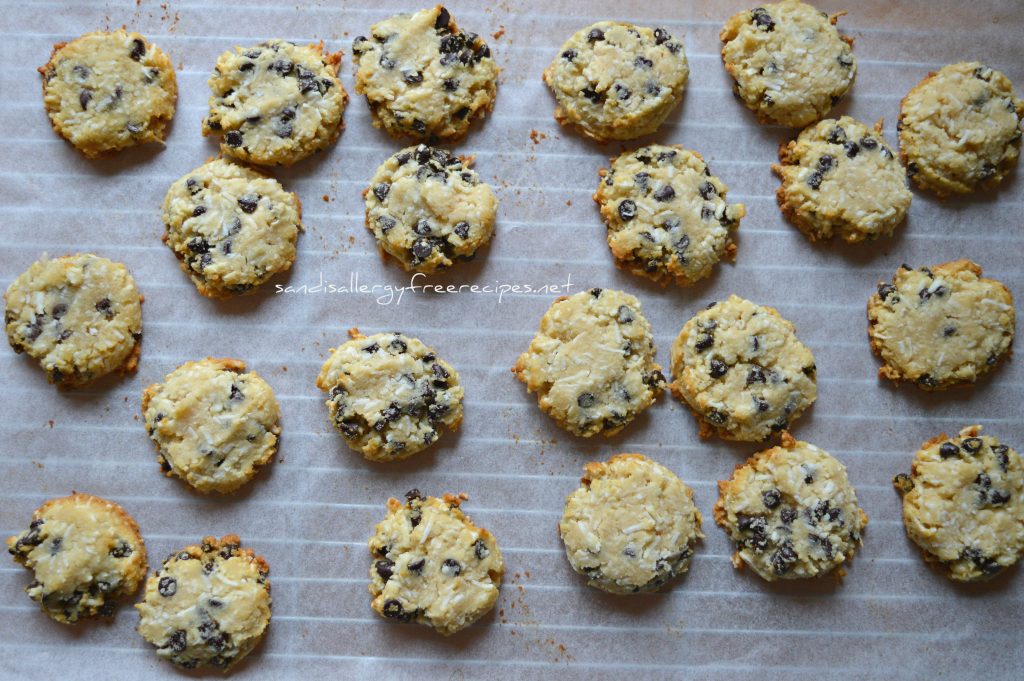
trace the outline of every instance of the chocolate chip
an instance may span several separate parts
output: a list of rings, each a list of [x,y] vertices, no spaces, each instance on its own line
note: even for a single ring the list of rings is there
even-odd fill
[[[580,94],[595,104],[601,103],[604,99],[604,95],[600,93],[592,87],[587,87],[581,90]]]
[[[490,550],[483,539],[477,539],[474,543],[474,554],[476,558],[482,560],[486,558],[490,555]]]
[[[255,212],[258,206],[259,196],[249,194],[238,198],[238,204],[242,211],[248,214]]]
[[[374,566],[377,573],[385,583],[390,579],[393,573],[394,562],[387,559],[376,561]]]
[[[765,32],[770,32],[774,31],[775,23],[764,8],[759,7],[751,10],[751,17],[753,22],[757,27]]]
[[[132,49],[129,56],[133,61],[140,61],[143,55],[145,55],[146,49],[145,45],[142,40],[134,39],[132,43]]]
[[[618,213],[621,219],[625,222],[630,221],[636,217],[637,209],[635,202],[629,199],[625,199],[618,204]]]
[[[879,298],[884,302],[890,294],[894,293],[897,290],[895,286],[887,283],[883,283],[879,285],[877,290]]]
[[[839,64],[844,67],[848,68],[852,67],[854,62],[853,58],[850,54],[844,53],[839,55],[837,59]]]
[[[453,230],[456,235],[463,239],[468,238],[470,230],[470,226],[466,221],[461,221],[454,225]]]
[[[174,578],[165,576],[160,579],[158,583],[158,591],[162,597],[167,597],[174,596],[177,590],[177,583]]]
[[[562,52],[561,57],[567,61],[571,62],[576,59],[578,55],[577,51],[573,49],[570,49]]]
[[[396,220],[386,215],[382,215],[377,218],[377,223],[383,233],[386,234],[390,230],[394,228],[397,224]]]
[[[584,392],[578,396],[577,401],[578,405],[582,408],[589,408],[594,406],[597,401],[596,396],[592,393],[588,392]]]
[[[239,401],[244,400],[244,395],[237,385],[233,384],[232,383],[229,400]]]
[[[434,28],[437,30],[447,30],[451,21],[450,13],[443,6],[438,9],[438,14],[435,21]]]
[[[653,197],[656,201],[663,202],[669,201],[676,197],[676,193],[671,185],[666,185],[654,192]]]
[[[229,131],[225,137],[225,142],[228,147],[235,148],[242,146],[243,142],[243,136],[241,132],[237,131]]]
[[[861,147],[867,150],[875,150],[878,146],[878,142],[874,138],[867,136],[860,138],[859,143]]]
[[[847,135],[845,130],[841,126],[836,126],[831,129],[826,138],[826,141],[833,144],[845,144],[847,140]]]
[[[712,347],[714,343],[713,337],[709,334],[703,335],[697,338],[695,345],[696,350],[703,351],[708,349]]]
[[[395,599],[392,599],[385,601],[382,610],[385,617],[405,620],[407,617],[403,607],[399,601]]]
[[[718,359],[711,359],[709,373],[712,378],[719,378],[725,375],[728,370],[728,366],[722,361]]]
[[[762,367],[755,365],[748,371],[746,379],[746,385],[750,385],[754,383],[766,383],[766,377]]]
[[[403,74],[403,79],[406,83],[411,84],[418,84],[423,82],[423,76],[421,72],[417,71],[404,71]]]
[[[462,566],[457,560],[450,558],[443,560],[441,571],[443,575],[450,577],[456,577],[460,575],[462,570]]]
[[[184,630],[176,630],[170,637],[166,646],[171,648],[176,653],[181,653],[187,648],[187,632]]]
[[[710,200],[713,196],[717,196],[717,191],[714,185],[710,182],[706,182],[702,183],[698,189],[701,196],[704,200]]]
[[[844,146],[844,150],[847,157],[852,159],[852,158],[856,157],[860,150],[860,147],[854,142],[847,142]]]
[[[937,381],[932,377],[928,374],[923,374],[915,380],[921,386],[925,388],[935,388],[937,385]]]
[[[588,43],[593,43],[598,41],[605,40],[605,34],[601,29],[597,28],[592,28],[589,32],[587,36]]]
[[[976,454],[981,449],[983,442],[980,438],[974,437],[970,437],[963,440],[961,444],[964,450],[971,454]]]
[[[709,422],[715,425],[721,425],[725,423],[728,417],[727,414],[715,409],[711,409],[706,413],[705,417]]]
[[[812,189],[817,190],[819,189],[823,178],[820,170],[814,170],[808,178],[807,181],[808,186]]]
[[[781,503],[781,494],[779,490],[775,489],[771,489],[763,492],[762,495],[762,500],[767,509],[774,509]]]
[[[648,69],[653,67],[653,61],[649,59],[642,56],[637,56],[633,63],[635,67]]]
[[[91,89],[81,89],[79,96],[79,100],[82,110],[86,110],[89,103],[92,99],[93,95]]]
[[[792,523],[796,519],[797,515],[797,511],[795,509],[786,507],[780,511],[780,518],[783,523],[787,525]]]

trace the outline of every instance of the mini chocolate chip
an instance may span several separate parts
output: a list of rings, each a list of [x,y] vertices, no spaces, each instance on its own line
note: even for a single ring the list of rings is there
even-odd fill
[[[722,361],[718,359],[711,359],[710,364],[710,370],[709,372],[712,378],[719,378],[725,375],[728,370],[728,366]]]
[[[879,285],[877,290],[879,298],[883,301],[885,301],[889,295],[893,293],[897,290],[895,286],[887,283],[883,283]]]
[[[229,131],[225,137],[225,142],[228,147],[235,148],[242,146],[243,142],[243,137],[241,132],[237,131]]]
[[[562,52],[561,57],[567,61],[572,62],[578,55],[577,51],[573,49],[570,49]]]
[[[653,67],[653,61],[649,59],[642,56],[637,56],[634,60],[633,65],[638,68],[644,68],[648,69]]]
[[[450,14],[445,7],[441,6],[438,10],[438,14],[435,21],[434,28],[437,30],[443,30],[448,29],[451,19]]]
[[[703,351],[708,349],[712,347],[714,343],[713,337],[709,334],[703,335],[697,338],[695,345],[696,350]]]
[[[780,517],[781,521],[785,524],[791,524],[795,520],[797,516],[797,512],[795,509],[786,507],[780,511]]]
[[[588,392],[584,392],[578,396],[577,401],[578,405],[582,408],[589,408],[594,406],[597,401],[596,396],[592,393]]]
[[[983,442],[980,438],[974,437],[970,437],[963,440],[961,444],[964,450],[971,454],[976,454],[981,449]]]
[[[859,143],[861,147],[867,150],[875,150],[878,146],[878,142],[874,138],[867,136],[860,138]]]
[[[854,61],[851,55],[845,53],[841,53],[837,59],[839,64],[844,67],[849,68],[853,66]]]
[[[605,40],[605,34],[601,29],[597,28],[593,28],[587,35],[587,39],[588,43],[593,43],[598,41]]]
[[[668,33],[666,29],[658,27],[654,29],[654,36],[656,45],[660,45],[672,39],[672,36]]]
[[[450,558],[443,560],[441,569],[441,573],[449,577],[456,577],[460,575],[462,570],[462,566],[457,560]]]
[[[404,495],[408,501],[412,501],[416,499],[422,499],[424,498],[422,494],[418,488],[413,488],[408,491]]]
[[[51,313],[54,319],[59,319],[66,315],[68,308],[67,304],[61,303],[57,303],[52,309]]]
[[[470,226],[466,221],[461,221],[454,225],[453,230],[456,235],[463,239],[467,239],[470,231]]]
[[[184,630],[176,630],[171,635],[166,646],[171,648],[176,653],[181,653],[187,648],[187,632]]]
[[[238,198],[238,204],[242,211],[248,214],[255,212],[258,206],[259,198],[257,195],[249,194]]]
[[[770,32],[774,31],[775,23],[764,8],[759,7],[751,10],[751,17],[754,23],[757,27],[765,32]]]
[[[770,509],[776,508],[781,503],[781,494],[779,490],[775,489],[770,489],[762,492],[762,500],[765,506]]]
[[[766,383],[766,377],[762,367],[755,365],[748,371],[746,379],[746,385],[750,385],[754,383]]]
[[[393,573],[394,562],[385,558],[384,560],[379,560],[375,562],[375,570],[382,580],[386,583],[391,577]]]
[[[621,219],[625,222],[630,221],[636,217],[637,209],[635,202],[629,199],[625,199],[618,204],[618,213]]]
[[[490,551],[483,539],[477,539],[474,543],[474,554],[477,559],[483,560],[490,555]]]
[[[395,599],[390,599],[384,602],[382,610],[386,618],[406,619],[406,615],[403,607],[399,601]]]
[[[239,389],[237,385],[233,384],[232,383],[229,400],[239,401],[244,400],[244,396],[243,392]]]
[[[845,130],[841,126],[836,126],[831,129],[826,138],[826,141],[833,144],[845,144],[847,140],[847,135]]]
[[[409,562],[407,567],[411,572],[415,572],[417,573],[421,572],[425,565],[425,558],[421,558]]]
[[[600,93],[592,87],[586,87],[581,90],[580,94],[595,104],[601,103],[604,99],[604,95]]]
[[[167,597],[174,596],[177,590],[177,581],[172,577],[165,576],[160,579],[158,585],[158,591],[162,597]]]
[[[660,202],[664,202],[672,200],[677,195],[671,185],[666,185],[655,191],[653,195],[654,199]]]
[[[860,150],[860,147],[854,142],[847,142],[844,146],[845,153],[848,158],[852,158],[856,157]]]
[[[701,196],[705,200],[710,200],[713,196],[717,196],[717,191],[714,185],[710,182],[706,181],[699,186],[698,190]]]
[[[86,110],[89,103],[92,99],[93,95],[91,90],[87,89],[81,89],[79,96],[79,100],[82,110]]]
[[[727,414],[715,409],[711,409],[706,413],[705,417],[709,422],[715,425],[721,425],[725,423],[728,418]]]
[[[617,321],[622,324],[632,323],[635,319],[635,317],[632,309],[625,305],[621,305],[617,311]]]
[[[134,39],[132,43],[132,49],[129,56],[133,61],[140,61],[146,50],[145,45],[142,40]]]

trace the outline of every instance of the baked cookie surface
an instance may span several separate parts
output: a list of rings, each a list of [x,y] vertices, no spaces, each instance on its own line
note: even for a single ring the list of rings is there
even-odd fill
[[[356,63],[355,90],[366,96],[375,125],[396,136],[406,136],[425,141],[458,139],[465,135],[473,119],[484,116],[493,107],[499,70],[486,43],[477,34],[461,31],[447,10],[440,5],[410,14],[400,14],[372,25],[369,38],[362,36],[356,38],[352,48]]]
[[[174,117],[177,94],[176,76],[170,58],[141,35],[121,29],[113,32],[92,32],[69,42],[55,45],[49,62],[38,69],[43,77],[44,105],[54,130],[89,158],[95,158],[107,152],[151,142],[163,142],[166,125]]]
[[[731,295],[726,301],[712,304],[687,321],[674,343],[671,352],[672,381],[670,388],[675,396],[689,406],[700,422],[701,436],[705,437],[713,433],[727,440],[761,441],[785,428],[816,400],[816,368],[813,354],[796,336],[794,326],[774,309]]]
[[[397,260],[405,270],[431,273],[448,268],[456,262],[472,259],[479,248],[489,242],[494,230],[497,200],[490,186],[482,182],[469,163],[441,149],[420,145],[399,151],[379,167],[364,194],[366,210],[366,225],[376,239],[381,251]]]
[[[665,380],[655,360],[655,347],[651,327],[642,314],[641,304],[634,296],[620,291],[596,288],[570,296],[557,298],[541,319],[539,332],[511,370],[530,392],[537,394],[539,407],[563,428],[576,435],[588,437],[598,434],[610,436],[618,432],[655,401],[664,389]]]
[[[203,295],[214,297],[227,297],[252,290],[280,272],[287,271],[295,260],[297,236],[301,230],[301,206],[297,195],[285,191],[278,181],[249,168],[224,159],[215,159],[197,168],[172,184],[164,200],[162,217],[166,230],[164,240],[179,259],[182,268]]]
[[[1015,564],[1024,554],[1024,465],[1018,453],[992,436],[981,436],[981,426],[968,426],[956,436],[948,439],[944,433],[922,445],[915,455],[910,475],[900,474],[893,480],[897,490],[903,494],[903,519],[908,536],[923,550],[926,561],[940,563],[949,578],[958,581],[973,581],[989,579]]]
[[[917,186],[942,196],[993,188],[1016,166],[1020,151],[1021,122],[1024,117],[1024,101],[1018,98],[1009,79],[1002,73],[979,62],[962,62],[946,66],[936,73],[932,73],[912,89],[902,101],[898,124],[901,157],[906,165],[908,174]]]
[[[903,264],[890,283],[881,283],[868,302],[868,334],[872,349],[884,363],[878,374],[896,382],[909,381],[926,390],[941,390],[953,385],[974,383],[978,378],[992,370],[1010,350],[1014,336],[1015,310],[1011,293],[1001,282],[981,277],[982,269],[970,260],[960,260],[914,270]]]
[[[208,358],[197,362],[187,362],[168,374],[163,383],[146,387],[142,399],[142,409],[146,428],[158,451],[157,459],[167,475],[180,478],[199,491],[232,492],[255,476],[259,468],[272,460],[277,450],[280,431],[280,408],[270,386],[255,372],[246,372],[246,364],[240,360]]]
[[[470,625],[492,609],[497,600],[504,572],[503,559],[495,538],[487,530],[475,526],[459,507],[467,496],[424,497],[414,488],[406,494],[406,504],[392,498],[387,502],[388,514],[377,526],[369,542],[370,553],[374,560],[370,570],[370,589],[373,609],[384,617],[406,622],[414,621],[430,626],[443,635],[450,635]]]
[[[816,446],[792,439],[784,432],[781,445],[758,453],[736,469],[729,481],[719,481],[720,496],[714,507],[714,518],[737,546],[732,563],[738,568],[745,563],[765,580],[810,578],[826,574],[852,558],[861,542],[861,535],[869,519],[859,505],[843,464]]]
[[[138,631],[145,640],[154,646],[159,657],[185,669],[208,666],[227,670],[248,655],[263,637],[271,618],[271,586],[268,580],[269,566],[263,558],[255,555],[251,549],[241,548],[239,536],[228,535],[220,539],[205,537],[200,545],[192,545],[171,554],[146,582],[143,600],[135,606],[140,615]]]
[[[202,122],[203,136],[220,136],[220,150],[224,155],[261,165],[289,165],[327,147],[335,141],[343,129],[342,117],[348,97],[337,75],[342,53],[326,53],[323,44],[298,45],[282,40],[271,40],[251,47],[237,47],[221,55],[208,82],[211,92],[208,115]]]
[[[663,28],[653,29],[620,22],[602,21],[583,28],[569,38],[543,74],[543,79],[558,101],[554,114],[557,121],[599,142],[630,139],[654,132],[680,100],[689,75],[689,69],[682,41]]]
[[[610,168],[601,172],[601,180],[593,197],[608,228],[608,243],[618,266],[663,284],[673,280],[680,285],[687,285],[707,276],[722,258],[734,259],[736,247],[731,234],[745,214],[744,204],[726,204],[726,185],[711,173],[701,155],[680,146],[651,145],[623,153],[612,159]]]
[[[29,530],[7,539],[7,546],[15,561],[33,572],[33,579],[26,591],[45,613],[58,622],[72,624],[83,618],[112,615],[116,599],[134,594],[146,573],[146,549],[137,524],[118,504],[92,495],[75,493],[67,497],[49,500],[34,512]]]
[[[317,387],[329,394],[326,403],[332,421],[350,448],[360,452],[368,459],[382,462],[404,459],[423,450],[436,441],[445,430],[456,431],[463,417],[462,401],[464,393],[457,371],[418,339],[398,333],[381,333],[366,337],[354,329],[350,333],[353,339],[333,349],[317,377]]]
[[[798,0],[785,0],[779,3],[766,5],[732,15],[721,32],[723,64],[734,81],[734,93],[756,115],[759,122],[792,127],[803,127],[822,118],[849,89],[855,77],[857,68],[852,49],[852,40],[840,34],[834,25],[842,13],[828,15]]]
[[[882,135],[880,123],[872,129],[849,116],[823,120],[801,132],[797,138],[779,148],[780,164],[771,166],[782,182],[775,194],[783,215],[812,240],[829,240],[836,236],[849,243],[889,236],[905,219],[912,199],[903,168]]]
[[[587,463],[581,487],[568,497],[559,527],[567,558],[575,571],[586,577],[589,585],[612,593],[625,594],[656,590],[665,583],[688,570],[695,544],[701,537],[701,515],[692,501],[692,490],[667,468],[639,454],[619,454],[607,461]]]
[[[14,280],[5,293],[5,317],[7,336],[12,348],[19,353],[24,352],[39,362],[50,382],[61,386],[78,387],[115,370],[133,371],[137,363],[142,326],[141,297],[129,272],[124,265],[93,254],[77,254],[50,259],[45,256]]]

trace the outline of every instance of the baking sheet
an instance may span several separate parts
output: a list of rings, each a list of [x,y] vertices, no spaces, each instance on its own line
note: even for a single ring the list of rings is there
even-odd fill
[[[909,220],[894,238],[866,246],[812,245],[779,216],[769,165],[789,130],[759,125],[733,97],[718,55],[718,32],[725,19],[751,2],[448,1],[458,24],[487,38],[503,71],[495,111],[455,149],[472,155],[501,200],[496,237],[487,252],[430,283],[620,288],[638,295],[655,330],[660,363],[667,367],[670,342],[693,311],[733,292],[779,309],[815,354],[819,371],[817,404],[794,425],[794,435],[822,446],[845,462],[870,521],[863,547],[844,581],[770,585],[729,565],[730,544],[711,519],[716,484],[757,447],[698,440],[694,419],[667,395],[617,437],[604,441],[576,439],[554,425],[508,371],[556,294],[446,294],[367,292],[256,295],[222,303],[201,298],[161,242],[160,204],[169,183],[217,152],[198,132],[208,94],[205,82],[219,53],[233,46],[278,37],[345,49],[342,79],[351,96],[341,140],[326,153],[274,174],[303,200],[305,227],[296,264],[281,285],[408,286],[409,276],[381,263],[362,221],[361,193],[375,167],[400,146],[370,124],[365,100],[352,91],[350,44],[372,23],[417,3],[378,2],[52,2],[5,3],[0,21],[0,174],[0,284],[4,287],[40,255],[88,250],[127,263],[145,296],[143,353],[138,373],[72,392],[55,392],[31,360],[0,350],[0,528],[5,536],[22,530],[40,502],[78,490],[117,500],[139,521],[153,563],[205,534],[237,533],[270,562],[275,614],[265,643],[233,673],[233,678],[329,678],[546,679],[550,678],[847,679],[1020,678],[1024,581],[1018,570],[985,586],[956,586],[928,567],[903,532],[891,475],[907,469],[917,445],[938,433],[978,422],[1020,450],[1024,445],[1022,361],[1012,360],[974,388],[933,395],[879,381],[865,335],[865,299],[902,261],[921,266],[967,256],[1023,295],[1021,212],[1024,186],[1017,177],[980,199],[939,201],[916,191]],[[749,213],[740,230],[738,260],[692,288],[662,288],[614,269],[592,194],[599,169],[621,146],[593,144],[557,127],[540,73],[571,32],[605,17],[663,26],[683,38],[692,73],[684,100],[653,139],[699,150]],[[688,575],[663,593],[615,598],[586,587],[565,561],[555,527],[566,495],[576,487],[583,463],[624,451],[642,452],[670,467],[694,488],[706,535]],[[388,498],[413,487],[432,493],[467,492],[465,511],[498,537],[509,570],[497,608],[475,626],[446,640],[422,626],[385,622],[368,608],[366,542]],[[283,408],[283,434],[279,459],[238,495],[204,497],[161,475],[139,417],[140,390],[187,360],[210,355],[240,357],[272,383]],[[354,325],[366,333],[398,329],[420,337],[459,369],[467,391],[462,431],[408,462],[385,466],[364,461],[333,431],[313,380],[326,353]],[[42,109],[37,72],[55,42],[125,23],[168,51],[177,67],[181,97],[167,146],[129,150],[109,159],[89,162],[53,133]],[[819,2],[822,10],[852,9],[839,25],[857,41],[858,81],[833,113],[886,122],[890,142],[901,96],[930,70],[958,60],[984,59],[1024,87],[1023,5],[1007,1],[875,2]],[[22,592],[30,576],[7,560],[0,568],[0,677],[13,679],[180,678],[133,630],[138,618],[129,605],[112,622],[63,627],[43,616]]]

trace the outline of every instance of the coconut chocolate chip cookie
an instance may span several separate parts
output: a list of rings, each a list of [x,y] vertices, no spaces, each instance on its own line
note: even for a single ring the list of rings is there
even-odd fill
[[[187,362],[166,376],[164,384],[153,384],[145,389],[142,399],[142,409],[146,428],[158,451],[157,460],[167,475],[179,477],[200,492],[216,491],[224,493],[234,491],[256,475],[259,468],[272,460],[278,447],[280,408],[270,386],[255,372],[246,372],[246,364],[240,360],[208,358],[197,362]]]
[[[95,158],[107,152],[151,142],[163,142],[167,123],[174,117],[177,94],[176,78],[170,57],[139,34],[121,29],[113,32],[92,32],[67,43],[56,43],[49,62],[38,69],[43,78],[44,105],[54,130],[89,158]]]
[[[797,0],[785,0],[779,3],[765,5],[731,16],[720,35],[723,44],[721,53],[725,68],[734,81],[734,93],[757,117],[759,122],[792,127],[803,127],[822,118],[849,89],[856,75],[856,60],[852,51],[853,40],[839,33],[835,25],[842,12],[830,15]]]
[[[1021,122],[1024,117],[1024,101],[1017,97],[1010,80],[1002,73],[979,62],[962,62],[946,66],[936,73],[932,73],[912,89],[902,101],[898,124],[901,157],[911,178],[917,186],[943,196],[993,188],[1016,166],[1021,144]]]
[[[464,392],[455,369],[419,340],[399,333],[381,333],[366,337],[353,328],[349,333],[353,339],[332,350],[317,379],[317,386],[328,394],[327,406],[332,421],[343,436],[348,446],[373,461],[393,461],[407,458],[433,444],[445,430],[456,431],[463,417],[462,401]]]
[[[745,214],[744,204],[726,204],[727,187],[710,170],[700,154],[678,146],[651,145],[623,153],[612,160],[610,169],[600,171],[601,180],[594,198],[608,227],[608,243],[618,266],[663,284],[673,280],[680,285],[687,285],[707,276],[722,258],[734,259],[736,247],[731,234]]]
[[[926,390],[942,390],[952,385],[969,384],[988,372],[1010,351],[1014,336],[1015,314],[1012,294],[1001,282],[981,277],[982,269],[970,260],[959,260],[940,265],[913,270],[907,265],[901,266],[891,283],[880,283],[876,292],[868,301],[868,334],[872,349],[884,363],[878,374],[896,382],[909,381]]]
[[[826,574],[852,558],[861,542],[861,536],[869,518],[859,506],[844,465],[819,447],[793,439],[784,432],[781,445],[758,453],[737,468],[729,480],[719,482],[720,497],[714,508],[714,519],[727,533],[736,546],[733,563],[738,569],[745,563],[765,580],[810,578]]]
[[[490,186],[482,182],[468,161],[455,156],[444,150],[421,145],[399,151],[379,167],[364,194],[366,210],[366,226],[373,234],[382,252],[396,259],[405,270],[431,273],[448,268],[457,261],[471,260],[478,249],[489,241],[493,233],[497,201]]]
[[[406,136],[426,141],[459,139],[464,135],[475,118],[482,117],[493,107],[499,70],[486,43],[475,33],[462,32],[444,6],[437,6],[410,14],[400,14],[370,26],[370,37],[356,37],[352,47],[356,62],[355,89],[367,97],[375,125],[396,136]]]
[[[563,45],[558,55],[543,73],[543,79],[553,93],[558,104],[554,114],[557,121],[599,142],[631,139],[655,132],[680,99],[690,74],[682,40],[674,37],[664,28],[648,28],[620,22],[602,21],[579,30]]]
[[[812,353],[796,336],[794,326],[774,309],[731,295],[725,302],[712,304],[697,314],[684,325],[671,350],[672,381],[670,388],[675,396],[688,405],[700,422],[700,435],[705,438],[713,433],[726,440],[761,441],[785,428],[816,400],[816,366]]]
[[[528,392],[537,394],[539,406],[563,428],[576,435],[588,437],[598,434],[609,436],[616,434],[662,394],[665,382],[660,366],[654,361],[656,352],[651,327],[642,314],[641,303],[633,296],[620,291],[593,288],[570,296],[557,298],[541,319],[539,331],[511,371],[526,385]]]
[[[969,426],[950,439],[944,433],[924,443],[916,453],[909,476],[902,473],[894,477],[894,486],[903,496],[903,520],[908,535],[922,550],[927,561],[941,564],[949,578],[958,581],[973,581],[989,579],[1015,564],[1024,554],[1024,465],[1018,452],[991,436],[980,436],[981,426]]]
[[[203,165],[176,181],[167,193],[163,206],[163,219],[166,229],[163,239],[179,259],[182,268],[203,295],[213,297],[228,297],[253,290],[279,272],[287,271],[295,260],[297,236],[301,230],[301,205],[296,194],[285,191],[280,183],[249,168],[223,159],[215,159]]]
[[[58,622],[70,624],[95,615],[112,616],[116,600],[135,593],[146,572],[146,549],[137,524],[117,503],[86,494],[75,493],[69,496],[48,501],[35,511],[28,531],[7,539],[8,549],[14,560],[33,572],[33,580],[26,589],[31,599],[37,602],[45,613]]]
[[[222,54],[208,83],[212,93],[209,102],[209,115],[202,121],[203,136],[219,136],[221,153],[241,160],[264,165],[289,165],[327,147],[336,140],[343,128],[342,118],[348,97],[337,75],[342,53],[325,53],[323,44],[297,45],[281,40],[271,40],[252,47],[237,47]]]
[[[695,544],[702,536],[701,515],[692,501],[692,490],[670,470],[639,454],[620,454],[603,463],[587,463],[581,487],[568,497],[559,528],[568,560],[576,572],[586,577],[589,585],[611,593],[624,594],[652,591],[688,570]]]
[[[430,626],[443,635],[450,635],[470,625],[492,609],[497,600],[504,572],[504,563],[495,538],[487,530],[475,526],[459,507],[467,495],[445,495],[441,498],[423,497],[417,488],[406,493],[406,504],[392,498],[387,501],[388,514],[376,527],[368,546],[373,560],[370,569],[371,608],[384,617],[405,622],[414,621]]]
[[[146,582],[143,601],[135,605],[140,615],[138,630],[143,638],[154,646],[158,656],[186,669],[209,666],[227,671],[252,651],[264,635],[271,619],[271,601],[268,563],[250,549],[241,548],[239,536],[227,535],[219,540],[212,536],[204,537],[201,545],[192,545],[170,555]]]
[[[12,282],[5,294],[5,319],[7,335],[12,348],[18,353],[24,352],[39,362],[51,383],[69,387],[78,387],[120,368],[124,372],[135,371],[140,349],[142,320],[141,307],[142,299],[128,270],[124,265],[92,254],[77,254],[51,259],[44,256]]]
[[[777,200],[784,216],[813,241],[839,237],[849,244],[889,235],[905,220],[912,198],[902,167],[883,137],[880,122],[873,128],[844,115],[839,119],[823,120],[801,132],[796,139],[779,147],[780,164],[771,167],[783,182],[776,192]]]

